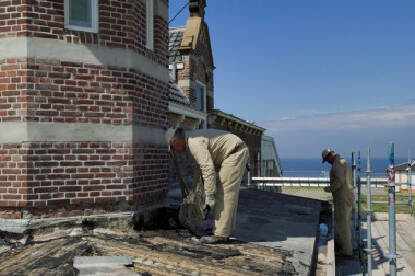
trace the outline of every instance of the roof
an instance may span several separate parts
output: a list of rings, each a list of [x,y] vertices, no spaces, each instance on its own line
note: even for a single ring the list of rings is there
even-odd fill
[[[173,79],[170,78],[169,83],[169,102],[174,102],[183,105],[190,106],[190,102],[186,95],[184,93],[178,86]]]
[[[322,210],[322,201],[243,188],[240,191],[236,228],[229,243],[206,245],[200,243],[191,232],[178,226],[177,218],[181,195],[178,187],[178,198],[168,197],[172,205],[154,210],[154,220],[144,223],[134,219],[133,213],[128,212],[119,217],[115,214],[88,217],[36,221],[41,228],[33,229],[27,242],[20,240],[26,234],[6,234],[0,238],[0,275],[74,275],[78,273],[74,266],[79,268],[79,257],[90,257],[88,262],[82,262],[94,272],[103,269],[102,274],[109,275],[249,275],[257,276],[268,275],[308,275],[312,272],[314,260],[314,248],[318,241],[318,227]],[[120,267],[113,267],[115,255],[119,263]],[[213,225],[213,220],[209,218],[208,225]],[[92,258],[100,256],[97,263]],[[109,269],[119,270],[110,274]]]
[[[259,126],[258,126],[253,123],[238,117],[232,114],[226,113],[218,109],[214,109],[209,113],[212,115],[214,115],[224,117],[228,119],[243,125],[256,129],[262,132],[266,129]]]
[[[169,56],[169,62],[181,62],[182,58],[179,52],[179,48],[180,48],[184,32],[185,32],[185,27],[170,27],[169,30],[169,42],[168,46]]]
[[[404,162],[406,163],[402,163],[395,166],[395,171],[406,171],[408,167],[408,162]],[[415,170],[415,161],[412,161],[411,168],[413,170]]]

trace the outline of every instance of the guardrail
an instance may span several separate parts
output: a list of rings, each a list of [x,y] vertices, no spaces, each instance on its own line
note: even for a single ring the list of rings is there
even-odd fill
[[[262,187],[272,187],[276,186],[291,187],[324,187],[329,186],[331,180],[327,177],[252,177],[250,184],[253,185],[258,185]],[[383,178],[370,178],[371,187],[377,188],[378,187],[384,187],[387,183],[387,177]],[[366,177],[361,177],[361,184],[366,186]]]

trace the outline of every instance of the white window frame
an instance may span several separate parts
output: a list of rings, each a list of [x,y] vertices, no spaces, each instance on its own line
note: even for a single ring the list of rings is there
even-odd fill
[[[71,0],[64,0],[64,10],[65,24],[65,28],[69,30],[87,32],[94,33],[98,33],[99,18],[98,13],[98,0],[91,0],[91,21],[92,25],[91,27],[87,27],[74,25],[69,24],[70,19],[69,8],[69,4]]]
[[[154,0],[146,0],[146,48],[150,50],[154,50]]]

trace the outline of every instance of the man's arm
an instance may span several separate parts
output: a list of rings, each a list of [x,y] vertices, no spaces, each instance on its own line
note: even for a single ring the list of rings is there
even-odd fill
[[[345,171],[345,167],[343,166],[337,166],[332,169],[332,172],[330,180],[330,188],[332,193],[336,192],[338,190],[345,184],[346,178]]]
[[[206,195],[214,195],[216,192],[216,176],[214,164],[210,153],[207,146],[207,141],[202,137],[192,137],[188,139],[188,146],[189,150],[197,164],[200,166],[201,173],[203,178],[204,186],[205,191]]]

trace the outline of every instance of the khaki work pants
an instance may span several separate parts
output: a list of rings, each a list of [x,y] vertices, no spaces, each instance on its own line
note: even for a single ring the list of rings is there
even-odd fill
[[[247,147],[244,146],[236,152],[229,155],[222,163],[221,168],[218,174],[217,191],[215,196],[214,221],[214,235],[228,238],[235,227],[237,210],[239,193],[240,184],[246,168],[246,165],[249,153]]]
[[[352,208],[352,204],[349,199],[348,192],[340,190],[333,195],[334,208],[335,214],[335,228],[336,234],[335,239],[335,243],[338,248],[338,250],[341,254],[348,255],[352,255],[353,252],[350,225],[351,214]]]

